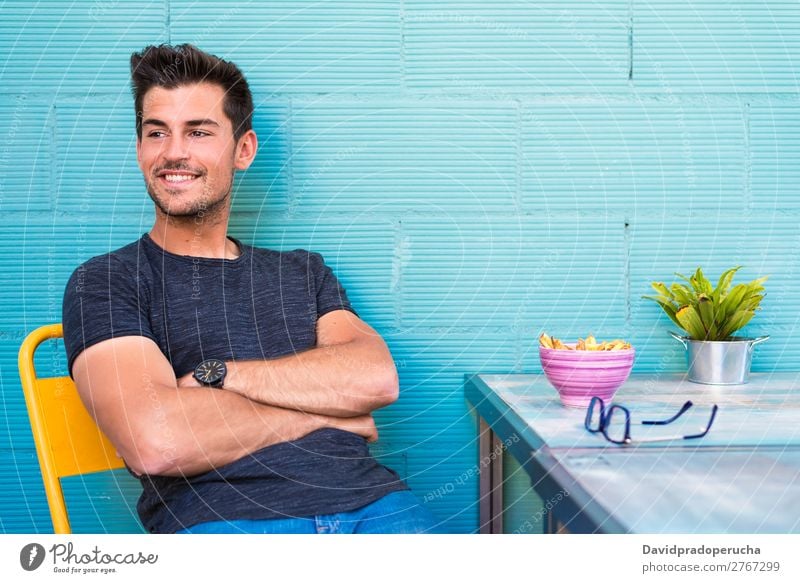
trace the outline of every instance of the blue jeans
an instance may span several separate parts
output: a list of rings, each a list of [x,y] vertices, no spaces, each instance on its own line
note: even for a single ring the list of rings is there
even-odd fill
[[[208,534],[231,533],[268,534],[313,534],[317,533],[382,534],[438,533],[437,522],[429,510],[422,506],[414,495],[407,490],[388,494],[374,502],[355,510],[339,513],[297,518],[279,518],[275,519],[218,521],[201,523],[179,531],[178,534]]]

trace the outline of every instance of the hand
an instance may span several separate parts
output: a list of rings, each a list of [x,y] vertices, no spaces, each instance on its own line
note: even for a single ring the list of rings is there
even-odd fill
[[[330,427],[357,434],[363,437],[369,442],[375,442],[378,438],[378,433],[377,428],[371,415],[362,415],[362,416],[342,418],[336,417],[325,417],[328,421],[328,427]]]
[[[194,377],[193,371],[181,377],[177,381],[177,387],[203,387]]]

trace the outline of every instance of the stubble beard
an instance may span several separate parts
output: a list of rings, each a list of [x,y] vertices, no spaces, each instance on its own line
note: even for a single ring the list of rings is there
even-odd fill
[[[172,195],[169,191],[158,193],[155,184],[156,179],[146,182],[146,187],[148,194],[161,213],[174,222],[183,223],[197,223],[198,219],[204,222],[210,222],[222,217],[225,211],[229,197],[232,191],[234,174],[233,171],[226,187],[219,191],[215,192],[213,186],[207,183],[205,179],[207,175],[200,176],[196,180],[203,180],[203,194],[187,208],[181,209],[171,208],[170,199]]]

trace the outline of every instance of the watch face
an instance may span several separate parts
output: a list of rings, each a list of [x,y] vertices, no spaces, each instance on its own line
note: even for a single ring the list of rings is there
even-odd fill
[[[220,383],[224,377],[227,371],[224,362],[214,359],[206,360],[199,364],[195,370],[195,378],[203,384],[212,385]]]

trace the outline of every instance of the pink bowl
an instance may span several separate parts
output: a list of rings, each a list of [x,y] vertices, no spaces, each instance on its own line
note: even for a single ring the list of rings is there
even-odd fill
[[[558,392],[563,405],[567,407],[583,408],[587,407],[592,397],[597,396],[603,399],[606,403],[610,402],[617,390],[627,379],[632,369],[635,351],[633,348],[615,351],[595,351],[561,350],[551,349],[540,346],[539,350],[543,371],[550,382]]]

